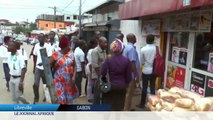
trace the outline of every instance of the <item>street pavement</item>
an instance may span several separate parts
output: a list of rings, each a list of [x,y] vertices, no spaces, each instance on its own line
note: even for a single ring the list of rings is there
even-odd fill
[[[25,76],[24,85],[24,97],[32,103],[33,103],[34,96],[33,92],[33,88],[32,88],[34,81],[34,75],[32,71],[33,71],[33,61],[30,57],[28,61],[27,72]],[[13,104],[10,92],[7,91],[6,84],[6,80],[4,79],[4,75],[2,63],[2,59],[0,59],[0,82],[1,80],[0,89],[0,96],[1,94],[0,100],[0,104]],[[74,104],[92,104],[88,102],[85,96],[84,87],[81,88],[83,88],[82,93],[83,96],[78,98],[74,101]],[[138,92],[134,96],[132,102],[132,108],[136,109],[137,110],[141,110],[135,107],[139,102],[140,100],[140,90],[138,90]],[[44,97],[43,85],[42,81],[40,81],[40,87],[39,91],[40,93],[40,97],[39,104],[46,104],[42,101]],[[31,51],[32,47],[32,46],[25,43],[24,43],[23,47],[27,51],[28,57]],[[85,86],[85,79],[83,79],[82,84],[82,86]]]

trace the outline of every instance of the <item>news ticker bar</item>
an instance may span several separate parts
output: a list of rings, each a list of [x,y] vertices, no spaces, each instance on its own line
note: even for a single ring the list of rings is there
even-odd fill
[[[0,111],[109,111],[111,107],[112,106],[107,104],[95,105],[68,105],[52,104],[0,104]]]

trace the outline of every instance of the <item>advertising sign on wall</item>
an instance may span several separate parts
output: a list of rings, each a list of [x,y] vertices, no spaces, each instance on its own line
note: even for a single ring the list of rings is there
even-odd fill
[[[180,48],[179,59],[179,64],[186,65],[187,59],[187,49],[185,48]]]
[[[205,92],[205,96],[213,96],[213,78],[211,77],[207,77],[207,80]]]
[[[178,47],[173,47],[172,50],[172,54],[171,58],[172,56],[171,60],[172,62],[179,63],[179,58],[180,48]]]
[[[167,71],[166,86],[168,88],[170,88],[175,86],[180,88],[184,88],[185,74],[185,69],[180,67],[175,66],[170,64],[169,63],[167,67]]]
[[[204,86],[205,84],[206,76],[205,75],[193,72],[192,71],[191,82],[191,87],[190,88],[192,89],[189,89],[193,92],[197,93],[202,96],[206,95],[205,94]]]

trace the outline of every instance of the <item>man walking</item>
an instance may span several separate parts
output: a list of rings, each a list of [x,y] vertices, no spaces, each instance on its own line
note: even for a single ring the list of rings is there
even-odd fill
[[[100,67],[102,63],[106,58],[107,41],[108,40],[104,37],[100,37],[98,41],[98,45],[92,52],[92,79],[94,82],[94,104],[100,104],[100,93],[99,86],[100,82],[99,84],[100,72]]]
[[[77,71],[76,84],[79,90],[79,96],[81,96],[81,87],[82,89],[81,85],[83,76],[84,78],[86,77],[85,70],[85,53],[83,52],[86,46],[86,45],[85,41],[80,40],[78,44],[78,47],[75,49],[74,54],[76,64],[77,68]]]
[[[132,69],[132,79],[130,83],[129,84],[127,92],[125,101],[124,110],[128,111],[131,110],[132,98],[135,90],[136,84],[138,81],[139,83],[140,68],[140,64],[138,54],[136,50],[136,47],[134,45],[136,42],[136,38],[134,34],[131,33],[127,35],[127,42],[128,42],[126,46],[125,47],[123,54],[124,56],[128,58],[131,63]]]
[[[60,50],[59,43],[58,41],[55,41],[55,32],[54,31],[50,31],[49,36],[49,42],[51,46],[52,52],[55,52]]]
[[[6,82],[7,91],[10,91],[9,83],[10,79],[9,69],[8,62],[8,57],[10,53],[8,51],[8,44],[11,40],[12,39],[8,36],[6,36],[4,37],[4,41],[3,45],[0,46],[0,57],[4,60],[2,61],[3,63],[3,68],[5,76]]]
[[[39,34],[39,43],[36,44],[34,48],[33,53],[35,56],[35,60],[34,67],[35,69],[33,70],[35,75],[33,89],[35,98],[34,96],[34,104],[37,103],[38,103],[39,99],[39,90],[40,78],[42,78],[42,79],[43,84],[47,84],[46,83],[44,72],[44,69],[42,64],[42,60],[40,52],[40,49],[46,49],[47,53],[47,55],[49,58],[52,54],[52,49],[49,49],[52,47],[47,43],[45,43],[45,38],[44,34],[40,33],[42,34]]]
[[[19,52],[17,52],[17,47],[16,43],[12,42],[9,42],[8,47],[8,51],[12,52],[11,53],[8,59],[8,63],[9,65],[11,78],[10,82],[10,86],[12,97],[12,101],[13,99],[14,104],[19,104],[20,101],[25,104],[29,104],[26,99],[22,96],[23,94],[24,85],[24,81],[26,70],[26,66],[25,61],[23,55],[19,54]]]
[[[138,107],[143,108],[145,108],[147,93],[148,83],[150,80],[150,88],[151,94],[155,95],[155,78],[156,78],[154,74],[153,73],[153,65],[156,54],[156,46],[152,43],[154,43],[154,36],[152,35],[148,35],[146,39],[146,41],[147,45],[141,49],[140,57],[141,59],[141,64],[143,65],[142,76],[143,84],[141,100],[140,105],[139,103]]]

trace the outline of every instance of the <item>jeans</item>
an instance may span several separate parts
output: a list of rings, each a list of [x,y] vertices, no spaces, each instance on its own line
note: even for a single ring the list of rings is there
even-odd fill
[[[144,107],[146,103],[147,91],[148,85],[149,80],[150,82],[150,88],[151,94],[153,94],[154,96],[155,92],[155,82],[156,78],[154,74],[142,74],[142,78],[143,86],[142,90],[141,103],[142,107]]]
[[[9,67],[7,63],[3,63],[3,68],[5,76],[6,81],[9,82],[10,80],[10,76],[9,72],[9,70],[10,72]]]
[[[99,80],[97,79],[93,79],[94,83],[94,87],[93,85],[94,89],[93,87],[94,91],[94,104],[101,104],[102,99],[101,96],[101,92],[99,88],[100,84]]]
[[[35,73],[34,83],[33,88],[34,94],[35,98],[34,96],[34,101],[37,102],[39,101],[39,92],[40,78],[42,78],[43,85],[44,84],[46,84],[45,75],[44,74],[44,70],[39,70],[41,69],[36,68]]]
[[[77,72],[76,76],[77,74],[76,80],[76,84],[79,91],[79,96],[81,96],[81,90],[82,86],[81,88],[82,79],[83,75],[82,77],[82,72]]]

